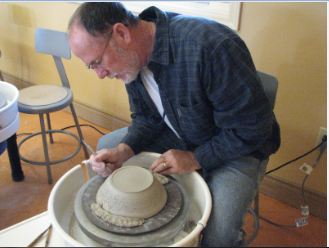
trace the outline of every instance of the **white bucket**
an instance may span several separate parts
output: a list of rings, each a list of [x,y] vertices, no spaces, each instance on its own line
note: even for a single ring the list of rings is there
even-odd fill
[[[5,98],[5,102],[7,102],[1,107],[0,108],[0,142],[1,142],[5,140],[11,136],[18,130],[19,126],[19,118],[17,102],[19,96],[19,92],[17,88],[13,85],[9,83],[1,81],[0,82],[0,89],[1,95]]]
[[[72,222],[68,219],[73,218],[73,202],[76,194],[83,184],[83,175],[79,165],[77,165],[66,173],[55,185],[51,192],[48,203],[48,211],[52,225],[58,233],[66,242],[67,246],[89,246],[98,245],[84,242],[86,238],[82,233],[81,238],[78,236],[73,237],[71,234]],[[193,230],[184,237],[175,241],[171,246],[176,247],[184,247],[198,246],[200,235],[206,225],[210,215],[212,205],[211,200],[211,195],[207,185],[201,176],[198,173],[194,172],[189,174],[176,176],[175,177],[187,191],[190,200],[195,203],[198,209],[201,213],[201,216]],[[148,153],[144,152],[128,160],[124,165],[137,165],[147,167],[159,156],[159,154],[153,153]]]

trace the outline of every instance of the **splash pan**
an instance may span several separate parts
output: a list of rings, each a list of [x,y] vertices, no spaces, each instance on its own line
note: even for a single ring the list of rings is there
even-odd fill
[[[83,176],[80,166],[77,165],[65,174],[55,185],[50,195],[48,203],[48,211],[52,225],[56,231],[65,241],[68,247],[95,246],[172,246],[197,246],[201,232],[206,225],[211,211],[211,196],[208,187],[200,175],[195,172],[184,175],[173,175],[172,180],[185,190],[189,200],[186,218],[181,212],[184,207],[179,211],[176,217],[155,231],[138,234],[123,235],[118,233],[113,233],[102,229],[94,224],[90,225],[92,229],[90,233],[97,233],[96,228],[110,236],[105,238],[103,242],[87,235],[83,229],[87,226],[75,217],[74,210],[74,204],[78,194],[84,185]],[[148,168],[160,154],[143,152],[129,159],[124,165],[138,165]],[[167,235],[171,230],[167,229],[175,229],[173,236],[169,239]],[[92,222],[85,215],[85,222]],[[156,236],[157,240],[155,240],[151,236],[152,234]],[[185,198],[183,195],[182,199],[184,203]],[[150,241],[150,236],[154,240]]]

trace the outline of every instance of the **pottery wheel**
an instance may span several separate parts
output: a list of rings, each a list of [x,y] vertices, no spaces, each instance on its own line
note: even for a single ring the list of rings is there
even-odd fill
[[[85,213],[91,222],[97,226],[107,231],[115,233],[119,233],[127,235],[130,234],[139,234],[148,232],[153,231],[157,229],[170,222],[178,213],[182,205],[182,196],[180,191],[176,184],[173,180],[169,180],[167,184],[164,185],[168,196],[166,204],[164,208],[157,214],[150,218],[146,219],[144,224],[140,226],[134,227],[120,227],[106,222],[94,215],[90,207],[93,202],[96,202],[96,195],[99,188],[105,179],[101,177],[95,177],[91,180],[90,180],[86,187],[83,191],[82,196],[80,199],[80,202]]]
[[[97,190],[105,179],[99,176],[96,176],[92,178],[82,186],[76,196],[74,204],[74,213],[81,229],[87,236],[103,245],[108,246],[152,246],[166,242],[170,242],[176,236],[178,232],[184,228],[185,222],[189,208],[189,200],[186,191],[181,185],[177,183],[175,179],[169,178],[169,182],[164,185],[167,191],[168,198],[166,206],[156,215],[145,220],[143,226],[138,227],[124,228],[112,225],[102,223],[99,219],[95,221],[95,217],[91,212],[89,203],[84,202],[87,201],[95,201]],[[166,210],[171,213],[169,215],[165,215]],[[175,205],[176,200],[178,204]]]

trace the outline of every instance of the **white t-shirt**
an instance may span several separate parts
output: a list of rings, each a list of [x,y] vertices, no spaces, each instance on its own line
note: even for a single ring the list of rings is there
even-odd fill
[[[147,91],[155,105],[161,116],[163,116],[164,112],[164,110],[160,96],[159,89],[154,77],[153,73],[147,67],[143,67],[140,74],[141,75],[141,79]],[[165,114],[164,120],[165,122],[168,126],[175,134],[178,138],[180,138],[179,134],[177,132],[171,124],[169,120]]]

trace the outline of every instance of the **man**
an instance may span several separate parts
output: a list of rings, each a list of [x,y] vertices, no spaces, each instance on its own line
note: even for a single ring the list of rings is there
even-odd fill
[[[278,149],[280,142],[279,128],[269,102],[262,88],[249,52],[244,43],[237,34],[225,26],[210,20],[171,13],[166,13],[154,7],[147,8],[137,17],[127,10],[118,2],[117,3],[83,3],[72,16],[69,26],[69,43],[74,54],[78,57],[101,78],[107,77],[121,79],[125,84],[128,93],[131,111],[132,122],[129,128],[120,129],[102,137],[99,142],[97,155],[91,156],[92,166],[97,173],[105,177],[118,168],[129,158],[142,151],[151,151],[163,154],[150,166],[152,171],[164,174],[187,173],[200,170],[211,191],[213,200],[213,210],[203,236],[202,246],[236,246],[243,245],[242,225],[244,216],[255,195],[261,177],[263,176],[269,155]]]

